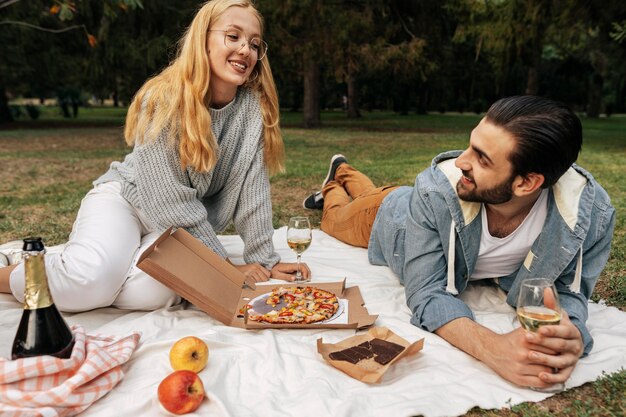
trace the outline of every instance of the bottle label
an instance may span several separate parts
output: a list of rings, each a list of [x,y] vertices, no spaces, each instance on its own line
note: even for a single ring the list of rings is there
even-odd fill
[[[49,289],[45,270],[44,257],[43,253],[25,253],[25,275],[26,279],[25,286],[24,308],[31,310],[48,307],[53,304],[52,298]]]

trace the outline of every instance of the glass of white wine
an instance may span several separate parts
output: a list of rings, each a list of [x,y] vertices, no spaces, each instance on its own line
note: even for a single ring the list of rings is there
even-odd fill
[[[300,271],[301,254],[310,246],[312,238],[312,229],[308,217],[292,217],[289,221],[287,232],[287,240],[288,246],[297,254],[297,271],[294,282],[306,282],[310,280],[310,278],[304,278]]]
[[[555,325],[560,323],[561,317],[561,312],[558,294],[554,284],[551,280],[543,278],[530,278],[524,280],[521,285],[517,305],[517,316],[519,321],[524,329],[529,332],[537,332],[539,328],[545,325]],[[558,383],[545,388],[530,388],[537,391],[548,392],[561,392],[564,388],[564,384]],[[558,368],[553,371],[558,372]]]

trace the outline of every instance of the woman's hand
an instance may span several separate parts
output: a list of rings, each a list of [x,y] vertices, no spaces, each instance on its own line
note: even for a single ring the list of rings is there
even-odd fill
[[[261,265],[257,263],[250,264],[238,265],[233,264],[234,267],[244,274],[247,278],[251,278],[255,282],[260,282],[267,281],[270,277],[270,271]]]
[[[277,279],[288,281],[294,281],[295,275],[297,272],[297,263],[278,263],[272,268],[271,273],[271,277]],[[300,270],[303,277],[307,280],[311,275],[311,271],[306,263],[300,263]]]

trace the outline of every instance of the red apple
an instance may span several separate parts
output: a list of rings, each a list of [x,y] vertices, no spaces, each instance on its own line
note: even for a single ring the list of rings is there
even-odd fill
[[[185,414],[196,410],[200,405],[204,398],[204,389],[202,381],[196,373],[188,370],[179,370],[172,373],[162,380],[158,388],[158,398],[160,403],[166,410],[175,414]]]

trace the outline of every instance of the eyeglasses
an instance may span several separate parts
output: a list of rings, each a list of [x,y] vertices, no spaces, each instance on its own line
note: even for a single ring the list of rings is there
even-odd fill
[[[209,32],[224,32],[224,45],[229,49],[236,52],[240,50],[247,44],[252,53],[256,54],[258,60],[262,60],[265,56],[269,47],[266,42],[257,37],[248,40],[241,31],[236,29],[230,29],[226,30],[209,30]]]

